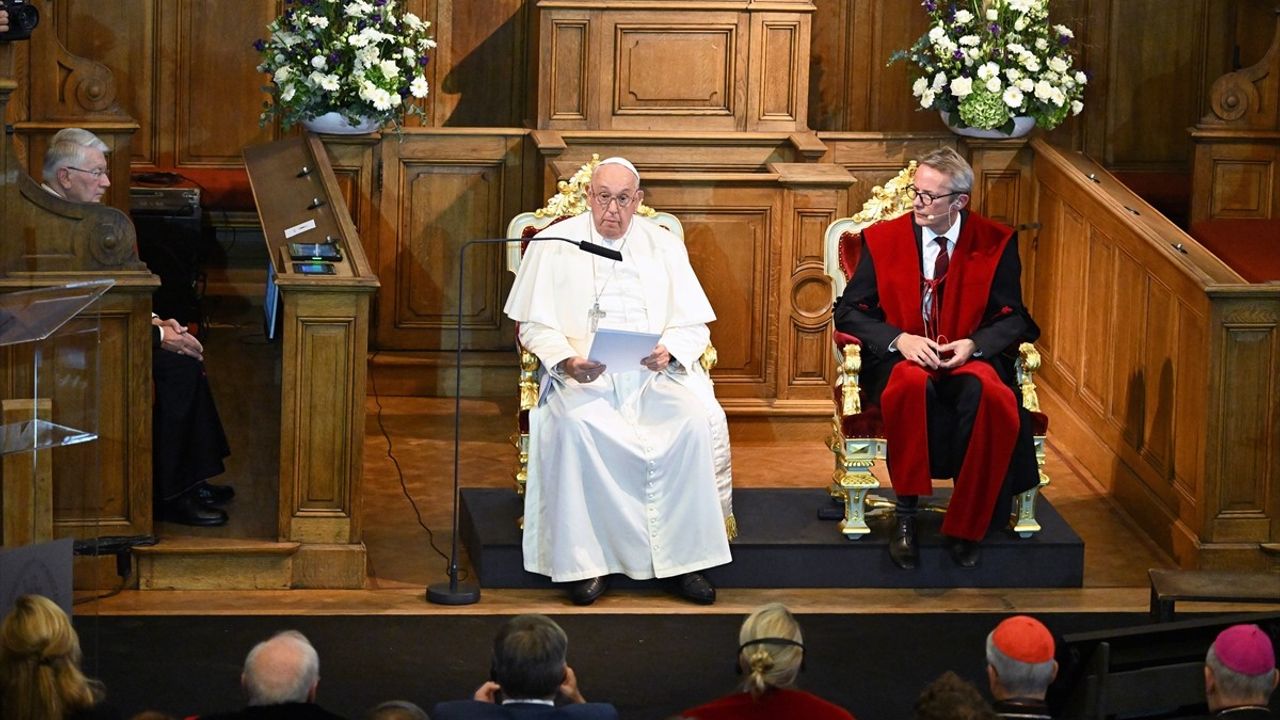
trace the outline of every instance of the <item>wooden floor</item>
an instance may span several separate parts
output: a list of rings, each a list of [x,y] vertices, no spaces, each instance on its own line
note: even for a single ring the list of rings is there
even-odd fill
[[[699,608],[659,592],[614,592],[589,608],[575,608],[558,591],[484,590],[479,604],[454,609],[425,603],[425,586],[447,580],[447,559],[432,549],[429,533],[418,524],[415,505],[441,553],[449,552],[454,401],[441,398],[377,397],[375,385],[370,390],[364,457],[364,537],[369,553],[368,589],[351,591],[192,592],[127,590],[99,601],[84,593],[77,612],[111,614],[412,614],[423,613],[504,614],[523,611],[601,613],[743,613],[766,601],[780,600],[800,612],[1025,612],[1144,611],[1148,602],[1147,568],[1173,565],[1103,493],[1097,480],[1086,475],[1067,448],[1056,446],[1050,434],[1048,470],[1052,483],[1044,492],[1086,543],[1084,588],[1072,590],[791,590],[721,589],[716,605]],[[273,537],[275,530],[275,478],[278,412],[269,401],[278,383],[278,348],[262,344],[256,309],[240,306],[222,312],[237,320],[214,326],[208,344],[209,372],[234,450],[223,480],[234,484],[239,495],[229,508],[233,520],[228,527],[202,531],[159,524],[160,536]],[[515,452],[507,439],[514,428],[515,396],[467,399],[462,402],[461,482],[464,486],[509,487]],[[826,487],[833,461],[820,433],[806,441],[733,443],[735,487]],[[1237,609],[1223,606],[1199,606],[1203,609]]]

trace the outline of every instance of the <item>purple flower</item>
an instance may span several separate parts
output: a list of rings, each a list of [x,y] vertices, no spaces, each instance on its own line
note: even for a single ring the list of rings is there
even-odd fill
[[[931,13],[937,10],[937,5],[935,0],[923,0],[923,5],[926,10]]]
[[[998,38],[1000,35],[1002,30],[999,24],[994,22],[989,25],[989,29],[992,36]]]
[[[963,60],[965,56],[962,50],[957,49],[953,53],[953,58],[956,60]]]
[[[371,16],[371,21],[374,25],[381,23],[382,19],[382,14],[376,13]]]
[[[429,58],[425,55],[419,58],[419,65],[425,67],[429,62]]]
[[[331,64],[337,64],[340,59],[340,55],[336,50],[328,54],[328,62]]]
[[[386,5],[387,0],[375,0],[374,5],[378,7],[381,7]]]
[[[1059,43],[1064,46],[1069,44],[1071,38],[1066,35],[1059,35]]]
[[[257,39],[253,44],[253,46],[256,51],[261,52],[265,49],[266,44],[263,39]]]
[[[406,98],[410,93],[409,86],[401,86],[398,91],[401,98]]]

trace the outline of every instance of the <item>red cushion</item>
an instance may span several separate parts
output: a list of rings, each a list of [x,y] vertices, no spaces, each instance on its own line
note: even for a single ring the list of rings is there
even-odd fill
[[[529,239],[543,230],[570,218],[572,216],[559,216],[551,221],[545,228],[539,228],[533,225],[529,225],[524,228],[521,233],[521,254],[523,254],[527,248]]]
[[[864,406],[863,412],[841,418],[841,432],[845,438],[884,438],[883,420],[879,406]]]
[[[529,421],[529,410],[520,410],[518,413],[518,421],[520,432],[527,434],[530,426]]]
[[[1218,219],[1193,223],[1190,234],[1215,255],[1237,272],[1248,282],[1257,284],[1280,280],[1280,219]]]
[[[857,266],[863,245],[863,240],[861,232],[844,231],[840,236],[839,251],[839,261],[842,272],[847,281],[851,278]]]
[[[837,348],[841,349],[851,344],[860,346],[860,340],[854,336],[842,332],[833,328],[832,333],[832,339]]]
[[[1033,434],[1038,435],[1046,435],[1048,430],[1049,422],[1048,416],[1042,412],[1032,412]]]

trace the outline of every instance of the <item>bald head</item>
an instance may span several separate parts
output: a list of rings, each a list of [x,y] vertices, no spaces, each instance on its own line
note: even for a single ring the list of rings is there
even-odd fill
[[[319,656],[304,635],[291,630],[282,632],[255,646],[246,657],[241,679],[250,706],[273,705],[294,702],[309,702],[314,700],[319,678]]]

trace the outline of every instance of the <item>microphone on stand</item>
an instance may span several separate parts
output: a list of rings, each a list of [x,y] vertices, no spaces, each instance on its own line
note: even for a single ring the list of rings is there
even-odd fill
[[[575,246],[585,252],[616,261],[624,260],[621,252],[594,243],[553,236],[535,236],[527,239],[499,238],[474,239],[464,243],[458,250],[457,293],[458,308],[456,321],[454,454],[453,475],[451,548],[447,582],[431,584],[427,589],[426,598],[430,603],[449,605],[461,605],[477,603],[480,598],[480,587],[474,584],[460,584],[458,578],[458,546],[460,503],[460,486],[459,481],[463,310],[464,286],[464,264],[466,249],[475,244],[503,244],[517,242],[561,241]]]

